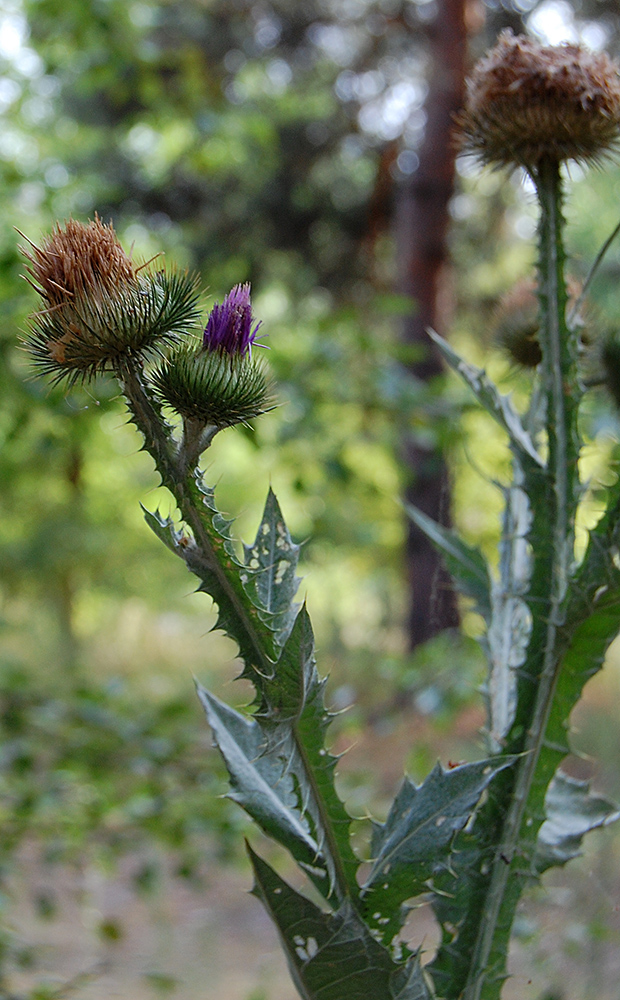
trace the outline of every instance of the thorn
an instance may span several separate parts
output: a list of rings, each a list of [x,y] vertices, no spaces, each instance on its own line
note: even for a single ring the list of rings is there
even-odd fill
[[[28,275],[22,274],[19,276],[28,283],[39,295],[43,294],[42,289],[35,285]]]
[[[32,242],[28,236],[16,227],[14,227],[15,231],[24,239],[29,243],[32,248],[38,251],[39,249],[37,245]]]
[[[153,261],[160,257],[165,256],[165,252],[161,251],[154,255],[148,260],[137,268],[135,272],[137,274],[143,269],[147,267]],[[134,245],[132,242],[130,253],[130,258],[134,250]]]

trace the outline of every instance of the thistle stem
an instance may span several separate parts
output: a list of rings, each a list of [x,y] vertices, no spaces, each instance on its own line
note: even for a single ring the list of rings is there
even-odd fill
[[[254,669],[264,678],[272,677],[275,663],[248,611],[249,601],[245,602],[232,584],[221,551],[217,551],[209,534],[208,519],[201,507],[201,495],[197,486],[192,460],[196,460],[203,445],[210,442],[218,428],[185,420],[182,441],[176,440],[143,379],[138,364],[125,360],[122,370],[117,372],[133,420],[144,436],[145,448],[153,458],[163,484],[172,493],[184,521],[191,530],[196,548],[186,552],[185,560],[190,570],[196,571],[196,564],[202,562],[217,579],[245,633],[246,646],[250,648]],[[320,783],[305,745],[303,734],[296,724],[292,729],[295,746],[322,820],[321,827],[324,832],[326,853],[333,861],[334,896],[339,904],[357,897],[357,888],[353,877],[348,878]],[[231,572],[239,573],[235,565]]]
[[[254,654],[255,668],[265,676],[272,675],[274,663],[217,555],[205,523],[205,514],[200,505],[200,495],[185,447],[174,438],[171,427],[166,422],[157,403],[144,383],[139,365],[130,359],[125,359],[117,374],[133,420],[143,435],[145,442],[144,448],[152,456],[163,485],[170,490],[177,504],[182,517],[192,532],[201,557],[214,575],[234,607]]]
[[[486,990],[486,984],[493,980],[496,970],[493,958],[497,930],[512,921],[520,892],[509,891],[514,862],[518,859],[528,801],[544,740],[560,666],[559,632],[564,620],[564,607],[574,550],[574,517],[578,494],[577,471],[578,443],[576,428],[578,389],[575,367],[576,346],[566,324],[566,297],[562,229],[560,168],[556,160],[544,159],[539,164],[536,182],[541,211],[539,231],[540,254],[539,259],[540,337],[542,353],[542,390],[546,398],[547,465],[545,472],[548,488],[543,495],[552,498],[552,507],[546,514],[552,521],[552,538],[549,563],[548,590],[539,615],[545,615],[544,650],[538,676],[534,677],[535,691],[521,746],[509,748],[521,752],[491,873],[464,996],[465,1000],[477,1000],[495,994]],[[542,817],[528,832],[529,841],[542,822]]]
[[[220,428],[215,425],[205,425],[203,421],[187,418],[183,419],[183,435],[178,450],[179,467],[186,472],[194,468],[203,452],[209,447]]]

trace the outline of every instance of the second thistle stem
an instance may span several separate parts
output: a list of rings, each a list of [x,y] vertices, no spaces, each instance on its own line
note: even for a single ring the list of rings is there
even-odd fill
[[[536,182],[541,212],[539,232],[540,246],[539,270],[540,334],[542,354],[542,389],[546,398],[547,478],[548,488],[541,495],[552,500],[552,509],[546,512],[552,521],[547,595],[540,609],[533,608],[533,615],[544,615],[544,650],[535,684],[535,693],[521,746],[509,748],[521,753],[499,842],[496,851],[464,997],[473,1000],[494,996],[497,988],[493,958],[497,931],[511,924],[519,894],[509,890],[513,865],[519,854],[528,800],[535,778],[561,662],[558,640],[564,617],[564,607],[574,550],[574,517],[578,493],[576,479],[578,451],[576,420],[578,397],[575,370],[576,351],[566,324],[566,299],[562,229],[560,168],[556,160],[545,159],[539,163]],[[525,669],[537,659],[536,650],[531,650]],[[542,822],[541,817],[528,832],[530,839]]]
[[[566,323],[567,297],[564,276],[564,254],[562,232],[564,221],[562,217],[562,186],[559,163],[545,158],[540,164],[536,181],[541,210],[540,233],[539,292],[541,316],[540,329],[543,387],[547,400],[548,473],[551,478],[556,501],[554,514],[553,535],[554,567],[550,598],[556,613],[565,596],[573,556],[575,507],[577,498],[576,483],[578,452],[576,417],[579,397],[576,373],[576,353],[575,334],[571,334]]]

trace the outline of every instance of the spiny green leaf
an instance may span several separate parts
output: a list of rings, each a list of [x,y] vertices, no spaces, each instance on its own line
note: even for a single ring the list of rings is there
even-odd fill
[[[314,639],[305,606],[300,611],[271,678],[263,678],[255,717],[247,719],[199,688],[199,695],[230,774],[233,791],[232,795],[263,829],[289,850],[326,899],[356,897],[359,891],[355,876],[359,862],[352,850],[349,838],[351,819],[338,797],[334,785],[334,770],[337,760],[325,749],[324,738],[330,719],[323,702],[324,682],[319,679],[314,662]]]
[[[176,554],[179,554],[178,550],[183,535],[182,531],[175,529],[173,519],[163,517],[158,510],[153,513],[141,504],[142,509],[146,523],[167,548]]]
[[[610,823],[618,818],[620,814],[615,806],[605,798],[590,792],[590,782],[576,779],[559,770],[549,785],[545,801],[546,819],[539,831],[535,861],[536,870],[541,873],[551,866],[563,864],[580,854],[584,835],[594,829]]]
[[[448,863],[439,869],[433,878],[432,907],[441,928],[442,941],[434,959],[426,969],[432,976],[438,998],[450,997],[454,984],[462,983],[466,978],[474,945],[477,928],[471,919],[471,914],[484,905],[488,884],[486,876],[491,867],[496,850],[491,829],[487,835],[479,833],[485,813],[493,818],[492,808],[482,808],[478,814],[475,834],[468,828],[457,834]]]
[[[244,546],[245,566],[250,572],[241,576],[245,589],[257,607],[267,613],[266,621],[276,634],[276,640],[280,643],[286,639],[292,627],[298,608],[294,601],[299,582],[296,572],[300,547],[293,543],[285,523],[276,497],[270,487],[262,519],[253,546]]]
[[[491,583],[487,564],[482,554],[475,548],[466,544],[456,533],[434,521],[414,506],[406,504],[405,509],[409,517],[426,535],[440,551],[443,555],[447,568],[458,584],[463,593],[475,600],[476,610],[489,622],[491,614]]]
[[[569,716],[588,678],[600,669],[606,650],[618,631],[620,619],[620,573],[614,569],[609,549],[602,544],[604,528],[601,524],[600,537],[590,540],[594,546],[577,575],[570,592],[564,629],[564,648],[555,694],[545,732],[545,737],[528,797],[517,849],[497,930],[492,962],[498,978],[490,977],[486,996],[499,996],[514,909],[523,887],[551,863],[562,863],[561,854],[569,845],[558,843],[558,860],[554,862],[548,850],[541,859],[539,835],[547,816],[547,792],[561,761],[570,751],[568,736]],[[480,811],[470,832],[459,834],[449,868],[434,878],[435,887],[443,894],[434,896],[433,907],[442,927],[443,945],[430,967],[439,996],[443,996],[452,984],[466,978],[475,938],[466,931],[468,913],[483,907],[488,889],[486,877],[497,857],[494,828],[497,818],[494,810],[492,785],[488,804]],[[604,559],[611,563],[604,575],[601,561],[595,573],[591,565]],[[595,588],[594,579],[609,581]],[[509,858],[500,858],[500,864],[510,864]],[[553,826],[548,828],[544,836],[553,835]]]
[[[349,893],[356,897],[358,890],[355,873],[359,863],[352,850],[349,837],[351,819],[335,791],[334,772],[337,760],[325,747],[325,732],[331,718],[324,707],[323,692],[325,681],[319,679],[314,658],[314,638],[307,610],[303,605],[279,659],[273,677],[264,683],[257,714],[267,739],[267,752],[277,755],[286,763],[287,772],[294,776],[299,798],[298,806],[304,816],[308,817],[321,854],[324,858],[330,875],[330,884],[339,896]]]
[[[294,777],[280,755],[268,750],[266,736],[259,722],[241,714],[212,695],[198,684],[197,692],[205,712],[217,746],[226,764],[230,777],[232,791],[229,796],[244,808],[264,832],[290,851],[298,862],[313,869],[318,880],[323,869],[323,893],[327,892],[327,873],[316,842],[299,809]]]
[[[620,630],[620,574],[616,571],[616,584],[602,585],[591,597],[590,614],[580,620],[571,616],[570,611],[577,613],[577,596],[570,602],[565,631],[566,648],[563,654],[554,698],[545,732],[545,739],[539,758],[527,802],[524,822],[522,827],[520,848],[523,856],[529,858],[531,866],[535,867],[534,857],[539,849],[538,841],[546,820],[551,818],[548,812],[549,805],[554,808],[558,801],[558,788],[567,793],[559,766],[562,760],[570,751],[568,735],[570,715],[586,683],[602,666],[607,649]],[[562,781],[550,798],[551,789],[557,781]]]
[[[271,675],[278,653],[273,630],[269,623],[270,613],[266,610],[257,608],[244,586],[252,572],[238,560],[230,530],[232,522],[223,517],[216,507],[213,489],[205,485],[197,472],[194,490],[199,521],[190,524],[191,534],[175,529],[172,519],[145,512],[147,522],[161,540],[185,562],[188,568],[200,581],[199,591],[206,593],[215,601],[219,613],[215,628],[219,628],[237,642],[240,655],[244,662],[244,676],[249,677],[259,688],[263,677]],[[210,561],[204,553],[205,546],[200,544],[200,533],[207,537],[208,548],[214,552],[215,558]]]
[[[375,940],[347,900],[336,913],[325,913],[281,879],[274,870],[248,847],[255,878],[253,892],[261,901],[277,926],[294,983],[303,1000],[413,1000],[432,1000],[421,972],[414,960],[400,964],[395,963],[387,950]]]
[[[542,467],[544,464],[529,433],[524,427],[520,416],[512,405],[509,397],[500,393],[495,385],[488,377],[485,371],[463,360],[442,337],[430,329],[429,334],[447,362],[463,379],[467,383],[482,406],[504,429],[508,434],[511,445],[515,451],[525,453],[537,464]]]
[[[496,758],[460,766],[446,771],[438,764],[419,787],[406,777],[395,799],[385,824],[375,826],[372,848],[373,864],[362,891],[370,926],[375,926],[385,942],[389,942],[400,929],[405,914],[401,907],[406,900],[428,890],[428,883],[436,869],[449,861],[454,834],[466,825],[485,790],[496,774],[511,764],[512,759]]]
[[[617,566],[617,543],[620,527],[618,516],[620,501],[620,489],[614,487],[608,509],[599,523],[591,532],[586,553],[571,582],[565,610],[565,623],[561,630],[562,643],[561,660],[554,697],[545,731],[545,738],[528,798],[524,823],[521,832],[521,850],[533,867],[539,833],[547,814],[547,798],[550,782],[556,780],[560,763],[570,751],[568,734],[570,716],[588,680],[601,669],[608,648],[620,630],[620,571]]]
[[[393,974],[391,984],[394,1000],[433,1000],[433,995],[422,970],[419,953],[409,959],[403,967]]]

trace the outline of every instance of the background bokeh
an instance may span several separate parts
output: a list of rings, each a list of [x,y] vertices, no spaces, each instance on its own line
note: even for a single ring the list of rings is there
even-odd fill
[[[428,53],[439,0],[0,0],[0,751],[1,885],[0,995],[33,1000],[60,996],[242,1000],[291,1000],[293,993],[274,933],[250,889],[242,835],[255,837],[241,812],[221,797],[226,783],[193,691],[194,677],[236,705],[250,696],[236,675],[235,647],[215,632],[211,604],[145,525],[139,506],[170,508],[111,382],[66,392],[34,381],[18,341],[36,297],[23,279],[18,244],[37,240],[59,218],[112,220],[123,243],[140,260],[164,252],[166,261],[200,272],[206,309],[236,282],[250,281],[282,404],[250,429],[229,430],[219,435],[205,462],[223,509],[235,515],[239,537],[252,538],[270,483],[302,548],[303,576],[331,707],[346,710],[333,723],[334,746],[344,752],[340,781],[354,815],[382,814],[405,769],[419,780],[434,762],[472,758],[482,750],[484,660],[475,642],[480,623],[462,606],[463,634],[444,633],[411,654],[403,625],[407,601],[401,496],[403,432],[444,451],[450,468],[452,514],[466,536],[492,554],[508,460],[501,435],[482,418],[457,382],[413,380],[398,328],[409,304],[397,292],[393,205],[418,166],[432,73]],[[507,1000],[612,1000],[620,974],[620,840],[612,828],[591,835],[584,857],[531,891],[518,921]],[[452,200],[451,267],[444,284],[450,335],[454,345],[519,397],[528,379],[493,344],[493,312],[499,297],[533,269],[536,218],[531,191],[522,176],[485,172],[460,159]],[[616,3],[603,0],[466,2],[472,59],[507,25],[553,42],[577,40],[618,52],[620,19]],[[620,652],[612,648],[607,669],[591,683],[575,715],[573,771],[620,800]],[[586,174],[572,167],[567,215],[572,274],[581,278],[620,215],[620,168],[613,162]],[[594,393],[582,417],[589,445],[584,474],[596,478],[617,453],[618,419],[603,394]],[[606,333],[620,325],[620,241],[610,251],[592,290],[591,326]],[[436,929],[425,908],[412,915],[411,934],[431,949]]]

